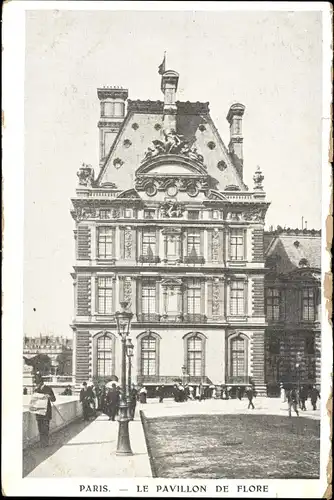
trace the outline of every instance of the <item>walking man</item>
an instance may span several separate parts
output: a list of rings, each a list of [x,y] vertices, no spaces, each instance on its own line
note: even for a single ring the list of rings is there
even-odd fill
[[[246,394],[249,402],[248,407],[248,409],[253,408],[251,409],[255,409],[253,402],[254,395],[254,391],[252,387],[248,387],[246,391]]]
[[[162,403],[164,398],[164,394],[165,390],[164,385],[162,385],[158,387],[157,393],[159,398],[159,403]]]
[[[50,422],[52,418],[52,411],[51,402],[55,402],[56,398],[53,391],[51,387],[46,386],[41,375],[37,374],[35,379],[37,386],[35,390],[36,393],[43,394],[48,398],[47,407],[45,415],[40,415],[36,414],[36,418],[40,437],[40,444],[43,448],[49,446],[49,434]]]
[[[299,392],[300,406],[300,408],[302,411],[306,411],[306,407],[305,405],[307,398],[307,394],[308,392],[307,387],[303,386],[302,386]]]
[[[289,408],[289,417],[291,417],[291,409],[292,407],[297,416],[299,416],[298,407],[298,398],[296,388],[295,390],[294,388],[290,390],[287,396]]]
[[[242,394],[241,387],[237,387],[236,394],[237,398],[240,400],[242,400]]]
[[[137,402],[137,396],[138,392],[134,385],[133,384],[130,394],[130,408],[129,406],[130,418],[132,420],[134,420],[135,411]]]
[[[315,386],[313,386],[310,393],[311,398],[311,402],[314,412],[316,409],[318,397],[320,400],[320,394],[318,390]]]

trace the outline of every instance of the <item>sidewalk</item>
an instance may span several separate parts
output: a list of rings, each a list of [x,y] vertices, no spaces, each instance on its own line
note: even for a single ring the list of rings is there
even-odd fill
[[[80,477],[103,478],[111,477],[115,478],[146,477],[152,477],[151,469],[142,425],[137,409],[135,420],[129,423],[130,441],[134,456],[116,456],[117,441],[119,424],[108,420],[107,415],[101,415],[95,420],[86,426],[49,456],[35,468],[25,477],[40,477],[69,478]],[[40,450],[36,449],[31,452],[29,458],[33,460],[32,455]],[[50,441],[54,440],[55,436],[51,436]]]

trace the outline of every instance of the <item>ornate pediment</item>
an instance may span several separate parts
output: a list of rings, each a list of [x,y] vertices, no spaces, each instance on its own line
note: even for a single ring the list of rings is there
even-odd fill
[[[228,211],[226,216],[226,220],[231,221],[240,221],[245,222],[243,221],[256,222],[264,222],[265,216],[267,210],[267,206],[263,207],[249,207],[242,209],[238,210],[234,210]]]
[[[141,198],[137,191],[135,189],[131,189],[129,190],[124,191],[116,198],[121,199],[125,198],[128,199],[136,199],[140,200]]]

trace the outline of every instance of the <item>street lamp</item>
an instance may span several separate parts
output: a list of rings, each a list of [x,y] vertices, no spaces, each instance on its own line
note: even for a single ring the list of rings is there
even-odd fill
[[[130,325],[133,313],[125,311],[129,302],[121,302],[122,311],[117,311],[115,315],[117,327],[117,331],[121,338],[122,346],[122,372],[121,381],[122,391],[121,400],[119,408],[120,412],[119,425],[118,439],[116,455],[133,455],[130,444],[129,431],[128,425],[129,423],[127,398],[126,397],[126,355],[127,351],[126,347],[126,343],[130,330]]]
[[[131,378],[131,359],[133,355],[134,345],[132,344],[132,340],[128,337],[126,347],[127,351],[128,363],[128,405],[129,415],[128,415],[131,419],[131,387],[132,383]]]

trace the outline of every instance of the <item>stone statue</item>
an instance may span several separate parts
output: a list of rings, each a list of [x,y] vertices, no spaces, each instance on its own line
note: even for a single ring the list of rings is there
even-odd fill
[[[77,175],[79,179],[79,185],[88,186],[86,187],[91,187],[94,180],[94,170],[91,165],[83,163],[79,170],[78,169]]]

